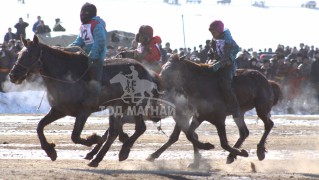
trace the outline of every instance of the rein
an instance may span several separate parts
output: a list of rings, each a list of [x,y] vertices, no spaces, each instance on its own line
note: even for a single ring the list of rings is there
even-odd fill
[[[53,80],[60,82],[71,84],[74,84],[80,81],[87,73],[89,69],[88,67],[83,74],[77,79],[73,81],[71,80],[65,80],[57,78],[56,78],[42,74],[41,69],[40,72],[40,76],[43,76],[41,77]],[[34,66],[34,64],[39,63],[42,67],[42,63],[43,64],[41,60],[43,57],[43,51],[41,47],[40,55],[38,59],[36,60],[28,67],[18,62],[15,63],[15,65],[20,66],[25,69],[26,69],[28,73],[30,69],[30,68]],[[34,74],[38,75],[39,74],[33,73],[30,74]]]

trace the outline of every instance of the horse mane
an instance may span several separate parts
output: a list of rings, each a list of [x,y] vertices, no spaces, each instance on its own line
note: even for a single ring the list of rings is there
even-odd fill
[[[211,69],[209,64],[200,63],[196,63],[189,60],[184,59],[184,57],[182,57],[180,58],[178,54],[173,54],[169,60],[169,61],[174,63],[174,62],[183,64],[186,68],[192,72],[197,74],[200,75],[211,76],[217,74]]]
[[[54,47],[56,48],[54,48],[45,44],[40,43],[42,47],[43,47],[59,59],[66,58],[69,60],[83,61],[87,62],[88,58],[88,57],[81,53],[76,52],[64,51],[63,48]]]

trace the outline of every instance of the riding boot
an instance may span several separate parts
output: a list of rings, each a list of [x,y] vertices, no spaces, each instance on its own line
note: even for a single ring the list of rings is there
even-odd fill
[[[89,93],[87,97],[83,102],[83,105],[87,107],[91,107],[98,106],[99,102],[99,98],[101,89],[101,83],[103,66],[101,60],[95,59],[93,60],[89,59],[88,73],[89,77],[88,88]]]

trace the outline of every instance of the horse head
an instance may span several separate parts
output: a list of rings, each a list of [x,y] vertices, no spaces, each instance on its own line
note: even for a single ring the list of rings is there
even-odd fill
[[[162,80],[162,84],[165,90],[170,90],[175,87],[181,87],[182,85],[185,81],[185,77],[187,73],[187,72],[183,63],[184,60],[180,58],[177,54],[173,54],[169,59],[162,67],[162,69],[159,75]]]
[[[25,47],[18,53],[18,57],[16,62],[11,70],[9,74],[10,80],[13,83],[17,84],[21,84],[26,78],[32,74],[38,73],[41,69],[42,68],[42,64],[41,60],[42,54],[41,44],[40,44],[37,36],[35,35],[33,39],[33,41],[27,40],[21,37],[21,41]]]

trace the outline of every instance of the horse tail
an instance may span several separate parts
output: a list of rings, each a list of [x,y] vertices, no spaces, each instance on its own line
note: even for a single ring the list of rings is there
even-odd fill
[[[282,91],[280,86],[277,82],[270,80],[267,81],[270,83],[270,84],[272,88],[274,95],[274,101],[273,106],[275,105],[283,99],[283,96]]]

